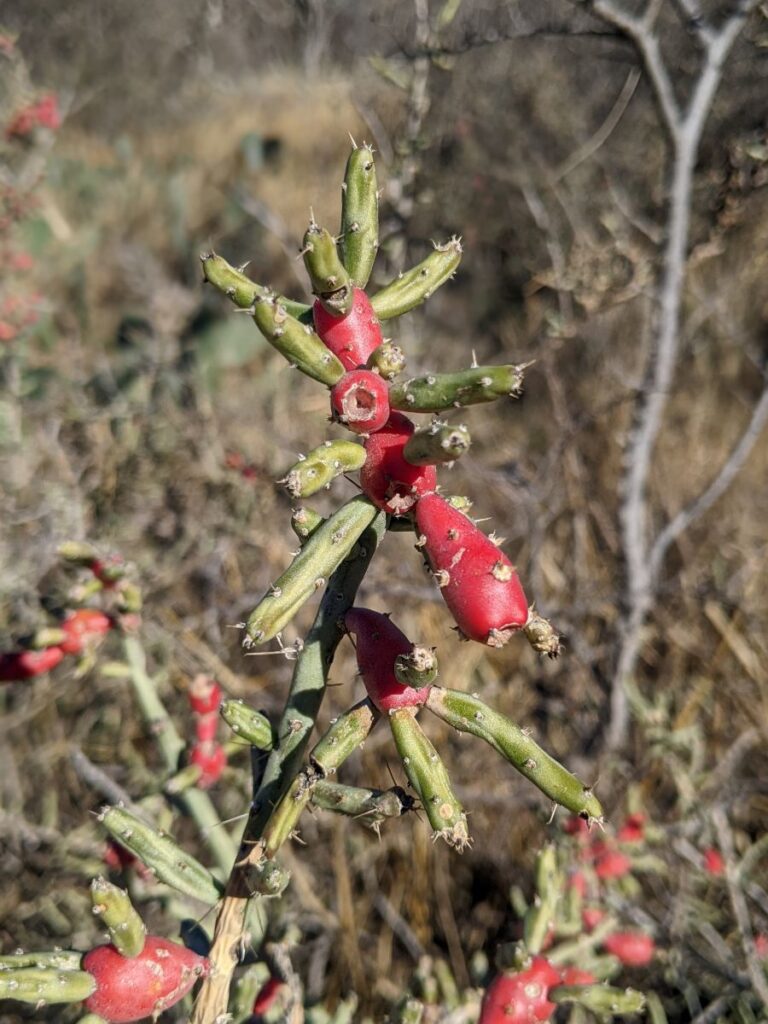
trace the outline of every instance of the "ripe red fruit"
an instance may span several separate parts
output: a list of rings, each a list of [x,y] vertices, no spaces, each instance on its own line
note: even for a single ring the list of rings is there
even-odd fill
[[[190,763],[196,765],[202,770],[197,783],[198,788],[207,789],[213,786],[220,778],[227,763],[227,757],[224,748],[219,744],[213,741],[204,741],[197,744],[192,748],[189,759]]]
[[[220,685],[213,679],[200,673],[191,682],[188,692],[188,699],[192,711],[199,715],[205,715],[217,712],[220,706],[223,694]]]
[[[604,919],[606,913],[602,909],[595,907],[587,907],[582,910],[582,923],[585,931],[590,932]]]
[[[640,813],[636,813],[628,816],[617,834],[618,841],[626,843],[635,842],[640,842],[644,839],[645,831],[645,824],[646,816]]]
[[[714,848],[708,848],[703,851],[703,867],[705,872],[713,876],[722,876],[725,872],[725,865],[724,860],[720,852]]]
[[[364,608],[353,608],[345,615],[345,625],[349,633],[355,635],[357,663],[369,697],[378,709],[385,712],[402,708],[422,705],[426,700],[430,687],[426,686],[419,689],[402,685],[395,676],[394,666],[397,655],[410,653],[414,646],[396,625],[384,614]]]
[[[535,956],[526,970],[514,973],[504,973],[496,977],[487,989],[482,1003],[479,1024],[531,1024],[549,1019],[556,1007],[547,997],[550,989],[560,983],[561,977],[556,968],[543,957]]]
[[[655,943],[651,936],[641,932],[619,932],[611,934],[602,942],[605,950],[616,957],[626,966],[644,966],[652,960],[655,950]]]
[[[587,985],[597,983],[597,978],[591,972],[577,968],[569,967],[563,971],[562,978],[563,985]]]
[[[159,937],[147,936],[143,950],[137,957],[126,958],[111,945],[97,947],[85,955],[82,965],[96,980],[97,988],[85,1002],[85,1007],[91,1012],[99,1015],[111,1024],[127,1024],[157,1015],[175,1004],[189,992],[196,980],[207,973],[209,965],[206,959],[175,943]]]
[[[41,650],[30,650],[19,652],[11,652],[0,654],[0,682],[22,681],[46,673],[60,663],[64,656],[64,652],[60,646],[51,646]]]
[[[365,365],[370,355],[382,343],[383,338],[379,322],[366,294],[362,289],[355,287],[352,305],[348,313],[342,316],[332,316],[317,299],[313,307],[313,315],[315,330],[325,344],[340,360],[345,369],[352,370]]]
[[[78,609],[68,615],[60,625],[67,637],[61,643],[62,650],[67,654],[80,654],[85,647],[95,646],[101,639],[113,626],[112,620],[101,611],[94,609]]]
[[[354,370],[345,374],[331,389],[331,404],[336,417],[352,431],[363,434],[372,433],[381,429],[387,422],[390,416],[388,387],[380,375],[368,370]]]
[[[284,983],[279,979],[273,976],[264,983],[257,995],[252,1008],[252,1015],[263,1015],[272,1007]]]
[[[595,862],[595,871],[598,877],[604,880],[624,877],[632,870],[632,863],[629,857],[620,851],[605,847],[602,851],[595,850],[596,857]]]
[[[430,565],[435,574],[444,599],[464,636],[491,646],[503,646],[514,632],[525,626],[529,616],[528,603],[519,580],[510,561],[470,519],[437,494],[433,493],[420,498],[416,510],[416,530],[425,540],[424,548]]]
[[[214,740],[218,731],[219,716],[215,713],[211,714],[198,716],[195,725],[195,738],[198,743]]]
[[[436,487],[437,478],[435,466],[415,466],[405,460],[402,449],[414,431],[414,425],[408,418],[398,413],[392,413],[387,423],[379,430],[369,436],[365,443],[366,460],[360,472],[360,484],[365,495],[380,508],[392,515],[403,515],[412,508],[420,497]]]

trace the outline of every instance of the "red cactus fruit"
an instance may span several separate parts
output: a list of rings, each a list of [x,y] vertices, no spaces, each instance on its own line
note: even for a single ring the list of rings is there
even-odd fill
[[[369,370],[354,370],[345,374],[331,390],[331,404],[335,416],[351,430],[361,434],[373,433],[384,427],[390,416],[388,387],[381,376]]]
[[[342,316],[333,316],[323,307],[319,300],[314,303],[313,314],[315,330],[325,344],[337,357],[346,370],[352,370],[365,365],[372,352],[382,343],[383,339],[379,322],[365,292],[362,289],[355,287],[352,305],[348,313]]]
[[[416,508],[416,528],[423,539],[426,556],[439,584],[444,599],[464,637],[493,646],[502,647],[514,632],[525,627],[529,617],[528,603],[519,580],[510,561],[484,533],[465,515],[440,496],[433,493],[421,497]]]
[[[544,957],[534,956],[528,968],[520,972],[500,974],[492,981],[485,994],[482,1002],[479,1024],[532,1024],[549,1019],[557,1006],[548,1000],[549,989],[560,983],[561,977],[557,969]]]
[[[227,764],[226,752],[222,746],[214,741],[208,740],[196,744],[192,749],[189,758],[190,763],[196,765],[202,770],[197,783],[198,788],[205,789],[211,788],[220,778]]]
[[[96,609],[83,608],[70,613],[61,624],[61,628],[67,636],[61,643],[62,650],[67,654],[80,654],[84,648],[95,646],[112,627],[113,623],[109,616]]]
[[[46,673],[58,665],[64,657],[64,652],[60,646],[50,646],[42,650],[28,650],[20,652],[10,652],[0,654],[0,682],[8,682],[25,680]]]
[[[215,713],[211,714],[198,716],[195,722],[195,738],[198,743],[208,742],[214,740],[218,731],[219,716]]]
[[[569,986],[593,984],[597,982],[596,976],[588,971],[573,967],[569,967],[564,969],[562,976],[562,983]]]
[[[603,946],[606,951],[616,957],[626,966],[645,966],[652,960],[655,950],[655,944],[652,937],[642,932],[618,932],[610,935],[603,940]]]
[[[618,842],[629,843],[641,842],[645,836],[645,826],[646,816],[641,813],[629,814],[617,834]]]
[[[567,834],[576,837],[581,840],[587,840],[589,836],[590,830],[589,825],[587,820],[577,815],[570,815],[563,821],[563,831]]]
[[[396,625],[384,614],[364,608],[353,608],[345,615],[345,625],[349,633],[355,635],[357,663],[369,697],[378,709],[385,712],[402,708],[422,705],[426,700],[430,686],[419,689],[402,685],[395,676],[394,666],[397,655],[410,653],[414,646]]]
[[[415,466],[405,460],[402,451],[408,439],[414,432],[414,425],[408,418],[398,413],[392,413],[387,423],[378,431],[370,436],[365,442],[366,460],[360,472],[360,482],[363,491],[372,502],[392,515],[402,515],[413,508],[420,496],[435,489],[437,480],[435,466]]]
[[[605,911],[597,907],[585,907],[582,911],[582,923],[585,931],[589,933],[593,931],[597,925],[605,918]]]
[[[111,944],[97,947],[84,955],[82,967],[94,977],[97,986],[94,992],[84,1003],[89,1011],[102,1017],[111,1024],[125,1024],[158,1015],[181,1000],[190,990],[197,979],[205,975],[210,967],[207,959],[173,942],[159,937],[147,936],[143,950],[138,956],[129,958],[123,956]]]
[[[600,843],[598,848],[592,851],[595,855],[595,871],[598,877],[605,880],[624,877],[632,871],[632,862],[627,855],[618,850],[608,847]]]
[[[199,674],[191,682],[188,692],[188,698],[191,709],[195,714],[206,715],[218,712],[222,699],[223,694],[220,685],[213,679],[203,674]]]
[[[703,850],[703,867],[705,872],[710,875],[716,877],[724,875],[725,871],[725,863],[721,853],[716,849],[711,847]]]
[[[264,1014],[271,1008],[278,996],[284,984],[278,977],[271,976],[264,984],[256,996],[252,1009],[252,1015],[259,1017]]]

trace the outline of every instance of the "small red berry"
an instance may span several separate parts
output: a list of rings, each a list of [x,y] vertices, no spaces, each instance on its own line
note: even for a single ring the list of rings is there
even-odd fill
[[[394,668],[396,657],[401,654],[409,654],[413,649],[413,645],[397,626],[384,614],[364,608],[353,608],[344,616],[347,631],[355,636],[357,664],[369,697],[379,710],[386,711],[422,705],[428,696],[429,686],[418,689],[401,684],[396,678]]]
[[[85,1002],[85,1007],[111,1024],[128,1024],[151,1016],[155,1017],[178,1002],[190,991],[196,980],[207,973],[209,966],[207,959],[171,941],[148,935],[143,950],[138,956],[129,958],[123,956],[111,945],[97,947],[84,955],[82,967],[94,977],[97,986],[94,992]]]
[[[402,450],[415,429],[413,423],[406,417],[398,413],[392,413],[387,423],[378,431],[370,435],[365,442],[366,460],[360,472],[360,484],[365,495],[380,508],[395,516],[402,515],[412,509],[419,497],[435,489],[437,481],[435,466],[415,466],[405,460]]]
[[[369,370],[354,370],[345,374],[331,389],[331,406],[338,419],[354,432],[364,434],[376,432],[386,425],[390,415],[388,386],[379,375]]]
[[[582,923],[585,931],[592,932],[597,925],[604,919],[606,913],[602,909],[595,907],[587,907],[582,910]]]
[[[24,680],[38,676],[51,670],[61,662],[64,656],[64,652],[60,646],[51,646],[41,650],[30,650],[19,652],[0,653],[0,682],[8,682]]]
[[[632,870],[632,862],[628,856],[620,851],[608,848],[597,856],[595,862],[595,871],[598,877],[604,880],[624,877]]]
[[[724,860],[720,852],[716,849],[711,847],[704,850],[703,855],[703,868],[706,873],[713,876],[722,876],[725,872],[725,865]]]
[[[478,1024],[532,1024],[549,1019],[557,1006],[548,1000],[549,990],[560,983],[561,977],[556,968],[543,957],[535,956],[526,970],[514,973],[504,973],[497,976],[487,989],[483,1000]]]
[[[285,983],[272,975],[264,984],[258,993],[255,999],[252,1010],[252,1015],[263,1015],[271,1008]]]
[[[437,494],[433,493],[421,497],[416,508],[416,530],[425,540],[424,549],[445,601],[462,633],[467,638],[493,646],[503,646],[511,634],[525,626],[529,616],[528,604],[520,582],[511,562],[471,519]]]
[[[345,369],[352,370],[365,365],[372,352],[381,345],[383,339],[379,322],[365,292],[357,286],[354,290],[352,306],[347,314],[340,316],[334,316],[326,311],[318,299],[314,304],[313,315],[315,330],[325,344],[340,360]]]
[[[630,843],[641,842],[645,836],[645,826],[646,816],[641,813],[636,813],[628,816],[619,830],[617,834],[617,841],[625,843]]]
[[[573,967],[568,967],[563,971],[562,978],[562,983],[569,986],[586,985],[593,984],[597,982],[596,976],[588,971]]]
[[[644,966],[652,960],[655,950],[655,943],[651,936],[641,932],[619,932],[611,934],[602,942],[605,950],[616,957],[626,966]]]
[[[200,715],[205,715],[217,712],[221,704],[223,693],[219,684],[213,679],[200,673],[191,682],[188,692],[188,698],[190,706],[193,712]]]
[[[224,748],[219,744],[212,741],[206,741],[196,744],[192,749],[189,758],[190,763],[198,766],[201,771],[197,784],[198,788],[205,789],[211,788],[220,778],[227,764],[227,757]]]
[[[218,731],[219,717],[217,713],[212,714],[197,716],[195,723],[195,738],[198,743],[214,740]]]
[[[575,871],[569,876],[568,883],[568,887],[576,891],[577,895],[583,899],[586,893],[587,881],[583,872],[579,871]]]
[[[62,650],[68,654],[80,654],[84,648],[95,646],[113,626],[112,620],[101,611],[94,609],[79,609],[71,613],[67,617],[61,624],[61,628],[66,635],[66,639],[61,643]]]

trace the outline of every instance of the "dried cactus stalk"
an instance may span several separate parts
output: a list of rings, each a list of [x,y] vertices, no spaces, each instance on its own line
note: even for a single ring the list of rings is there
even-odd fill
[[[362,147],[353,147],[347,162],[342,190],[342,209],[339,245],[344,265],[357,286],[364,288],[368,281],[378,249],[378,187],[372,147],[364,143]]]
[[[185,894],[208,904],[216,903],[219,897],[219,885],[208,870],[193,857],[178,846],[171,837],[154,829],[144,821],[121,807],[104,807],[99,816],[99,821],[111,836],[148,866],[159,880]]]
[[[390,406],[394,409],[412,412],[437,412],[453,408],[485,403],[504,397],[519,397],[522,387],[524,370],[528,364],[505,364],[507,365],[474,367],[460,372],[424,375],[393,384],[390,389]]]
[[[309,452],[306,456],[291,466],[283,479],[277,482],[284,484],[289,494],[294,498],[307,497],[328,486],[337,477],[347,472],[354,472],[362,466],[366,457],[366,452],[362,445],[346,440],[326,441]]]
[[[455,273],[462,256],[462,248],[460,238],[454,237],[444,244],[435,246],[434,250],[425,259],[395,280],[372,297],[371,303],[380,321],[402,315],[426,300],[439,287]]]
[[[349,501],[323,523],[304,545],[289,567],[270,589],[248,618],[246,629],[248,643],[263,644],[276,636],[315,592],[324,586],[330,576],[350,553],[360,535],[373,521],[377,513],[376,507],[363,497],[357,496]]]
[[[470,842],[466,817],[460,804],[453,791],[446,767],[414,717],[414,709],[405,708],[389,713],[389,719],[398,752],[409,779],[420,800],[435,835],[440,837],[461,852]]]

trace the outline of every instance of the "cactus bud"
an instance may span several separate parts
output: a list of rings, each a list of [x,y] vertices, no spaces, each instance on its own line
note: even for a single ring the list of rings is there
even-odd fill
[[[433,251],[425,259],[373,296],[372,305],[379,319],[388,319],[402,315],[421,303],[454,274],[462,255],[461,239],[454,237],[443,245],[436,245]]]
[[[406,357],[401,347],[390,341],[386,340],[374,350],[368,359],[367,367],[380,375],[384,380],[391,381],[406,369]]]
[[[400,654],[395,658],[394,673],[398,682],[405,686],[420,690],[434,682],[438,674],[438,663],[434,648],[415,644],[409,653]]]
[[[336,418],[354,432],[364,434],[376,432],[387,423],[390,413],[387,386],[380,376],[368,370],[354,370],[346,373],[331,390],[331,406]],[[365,451],[359,464],[365,461]]]
[[[324,517],[314,510],[306,507],[299,507],[292,510],[291,525],[302,544],[326,521]]]
[[[320,227],[313,221],[309,226],[304,236],[302,250],[304,262],[312,284],[312,290],[325,311],[332,316],[338,317],[349,313],[353,300],[353,281],[338,256],[335,240],[326,229]]]
[[[470,447],[470,434],[465,425],[452,426],[435,420],[430,426],[416,431],[408,440],[403,451],[404,459],[415,465],[429,465],[456,461]]]

